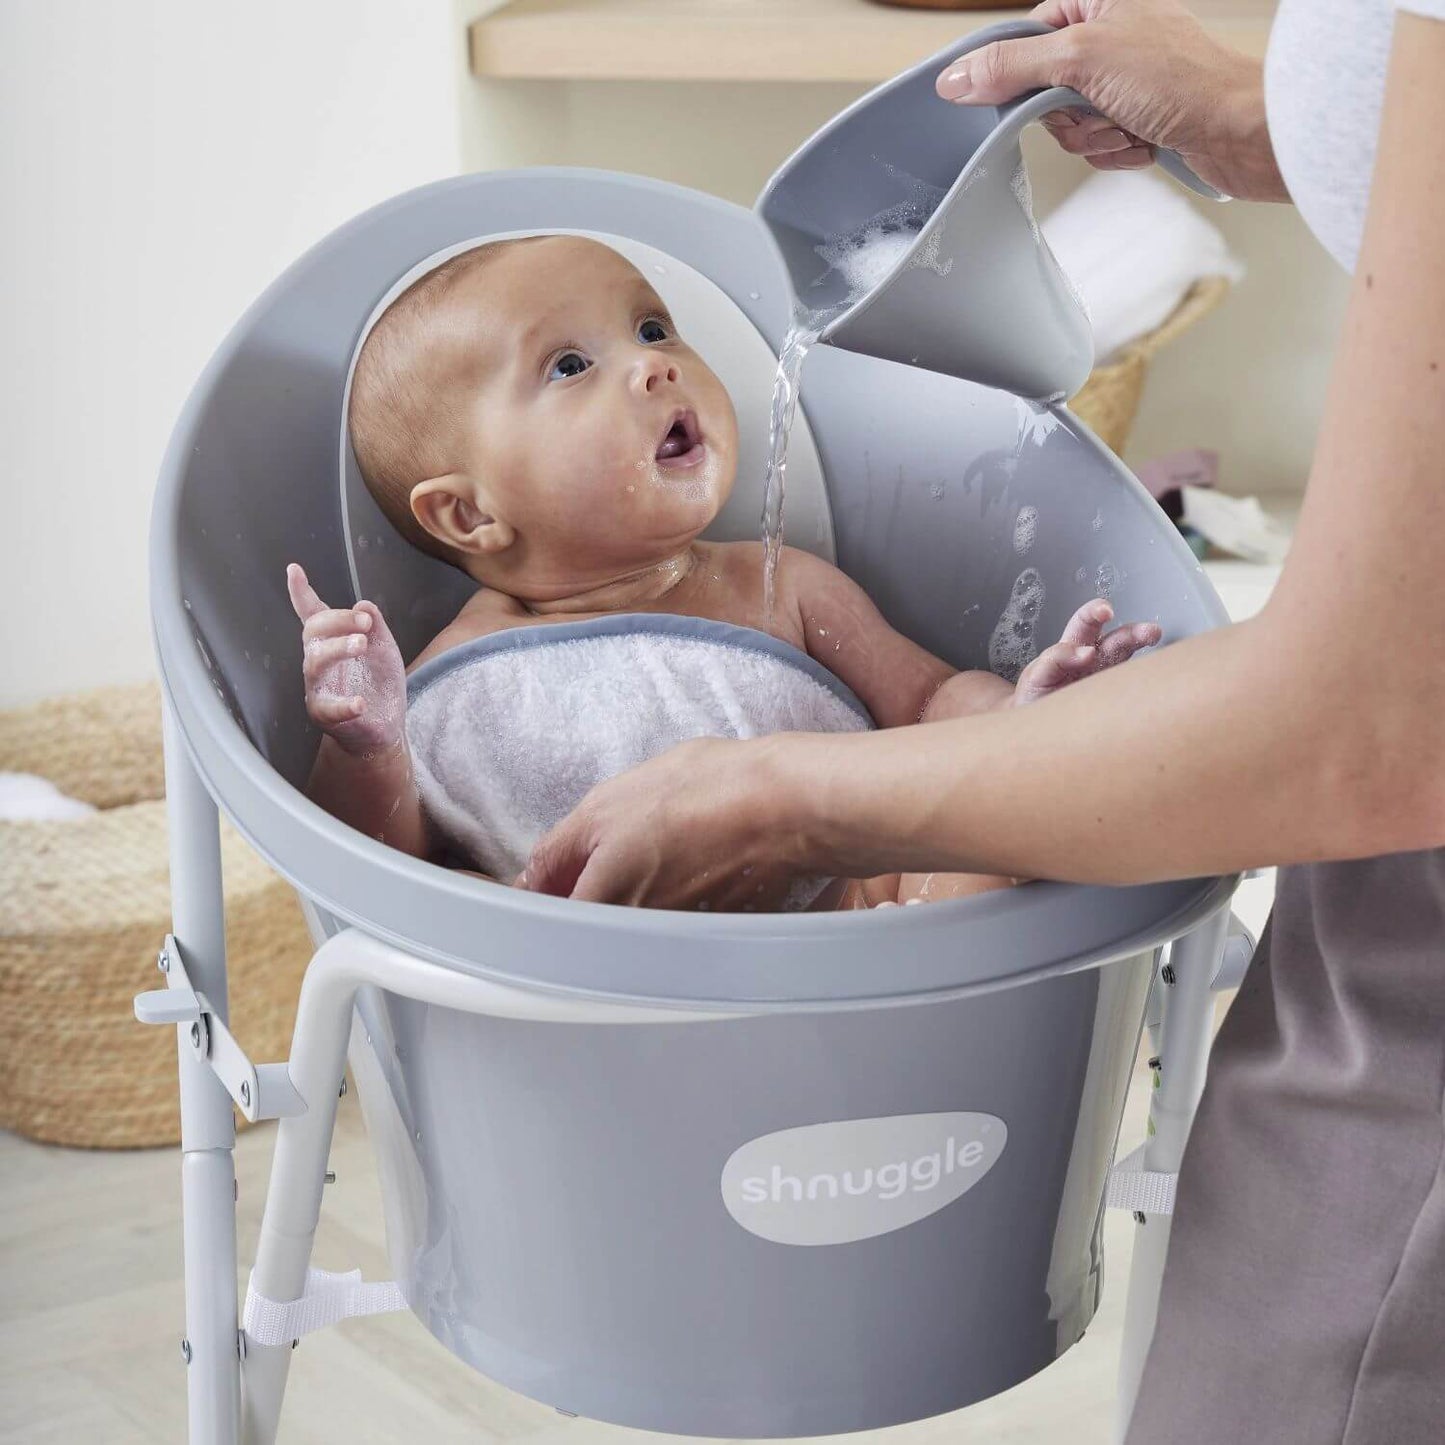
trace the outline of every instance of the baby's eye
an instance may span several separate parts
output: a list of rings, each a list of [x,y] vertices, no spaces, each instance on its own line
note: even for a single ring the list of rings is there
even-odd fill
[[[563,380],[580,375],[592,366],[591,361],[576,351],[568,351],[561,354],[554,363],[549,373],[548,380]]]
[[[637,334],[639,340],[646,344],[655,344],[670,339],[671,333],[666,323],[657,317],[651,317],[644,320],[639,326]]]

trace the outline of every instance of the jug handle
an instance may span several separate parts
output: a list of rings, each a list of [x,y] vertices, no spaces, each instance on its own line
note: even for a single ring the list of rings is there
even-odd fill
[[[994,136],[1004,133],[1019,134],[1026,125],[1053,110],[1070,109],[1093,115],[1102,113],[1079,92],[1066,87],[1053,87],[1028,93],[996,107],[1000,122]],[[1006,21],[972,33],[954,55],[955,59],[993,42],[1050,34],[1053,28],[1035,20]],[[1155,147],[1156,163],[1184,187],[1207,199],[1223,201],[1230,198],[1197,176],[1177,152],[1161,147]]]

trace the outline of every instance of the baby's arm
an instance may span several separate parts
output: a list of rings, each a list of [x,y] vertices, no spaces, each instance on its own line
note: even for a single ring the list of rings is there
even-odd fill
[[[1110,603],[1097,597],[1076,610],[1065,627],[1060,641],[1048,648],[1024,668],[1014,686],[987,672],[960,672],[937,690],[924,712],[921,721],[940,721],[998,708],[1019,706],[1038,700],[1067,685],[1128,659],[1139,649],[1159,643],[1162,630],[1154,623],[1124,624],[1105,636],[1103,630],[1114,616]]]
[[[1137,650],[1158,643],[1162,630],[1154,623],[1122,625],[1106,636],[1102,630],[1114,616],[1109,602],[1097,598],[1075,611],[1059,640],[1023,669],[1015,685],[983,669],[958,672],[893,630],[861,588],[839,570],[806,553],[785,549],[808,652],[838,675],[857,693],[881,728],[921,721],[938,721],[1035,701],[1066,685],[1130,658]]]
[[[308,796],[336,818],[415,857],[428,858],[434,851],[416,787],[404,726],[406,703],[405,669],[398,649],[376,604],[362,601],[353,609],[328,609],[310,585],[302,568],[294,563],[287,570],[287,586],[294,610],[303,624],[303,672],[308,715],[324,733],[308,785]]]
[[[868,709],[876,724],[882,728],[918,723],[932,696],[946,683],[961,676],[954,669],[893,629],[861,587],[833,566],[805,552],[784,547],[778,575],[797,609],[807,652],[847,684]]]

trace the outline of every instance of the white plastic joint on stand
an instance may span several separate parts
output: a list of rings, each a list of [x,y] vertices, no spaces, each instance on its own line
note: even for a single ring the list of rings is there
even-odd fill
[[[1112,1167],[1109,1176],[1107,1194],[1107,1207],[1156,1216],[1173,1215],[1178,1174],[1146,1170],[1142,1164],[1145,1146],[1141,1145]]]
[[[158,966],[166,978],[166,989],[143,992],[134,998],[135,1017],[142,1023],[175,1025],[188,1033],[194,1057],[209,1066],[249,1123],[303,1114],[307,1107],[292,1082],[286,1063],[254,1064],[204,994],[193,987],[182,951],[174,935],[167,933],[158,956]]]
[[[408,1309],[409,1305],[396,1281],[364,1282],[359,1269],[341,1273],[309,1268],[301,1297],[287,1301],[276,1301],[259,1294],[252,1283],[248,1283],[242,1323],[246,1336],[260,1346],[285,1346],[309,1334],[347,1319]]]

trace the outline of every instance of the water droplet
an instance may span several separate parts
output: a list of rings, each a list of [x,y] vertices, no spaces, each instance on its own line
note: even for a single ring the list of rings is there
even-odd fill
[[[756,291],[749,291],[749,299],[756,301],[760,299],[760,293]]]

